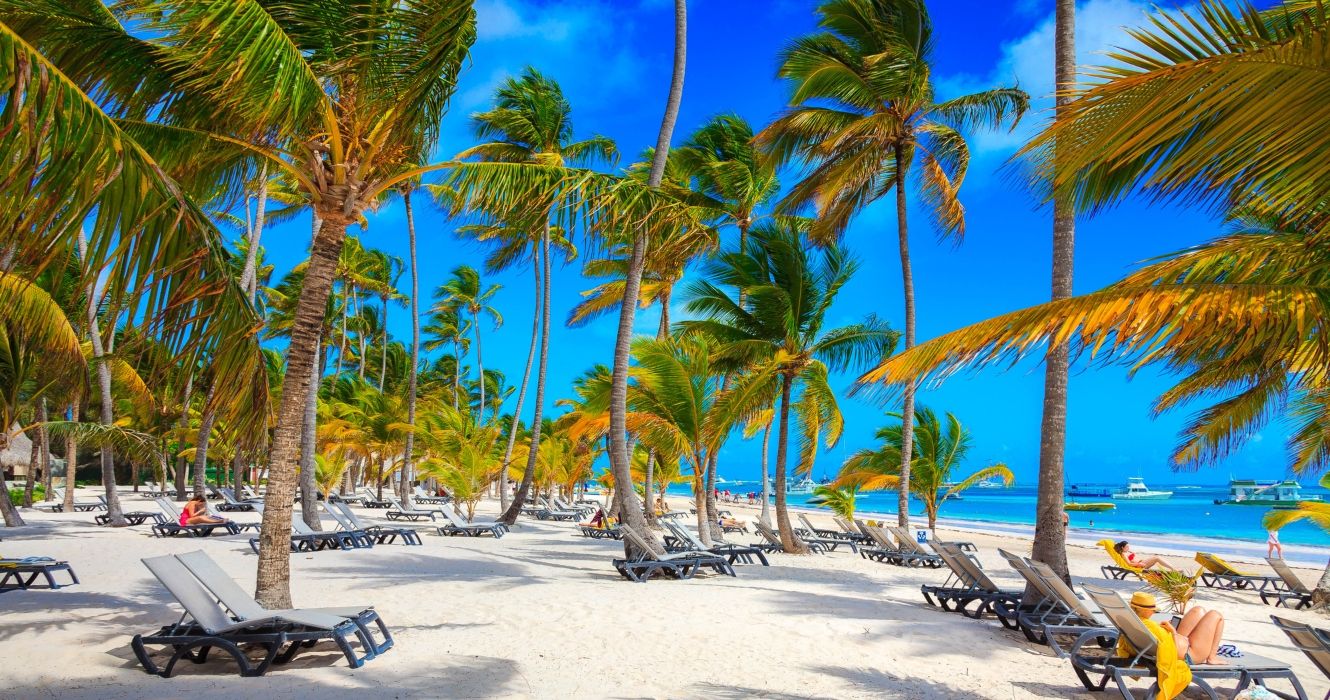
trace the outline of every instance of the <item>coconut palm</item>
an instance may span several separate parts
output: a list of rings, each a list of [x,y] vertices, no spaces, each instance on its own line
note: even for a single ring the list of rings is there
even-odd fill
[[[613,140],[599,136],[575,142],[570,105],[556,81],[529,67],[519,76],[507,80],[495,91],[494,108],[471,116],[476,137],[484,141],[458,154],[458,158],[505,164],[533,164],[558,171],[567,166],[613,160],[617,153]],[[528,466],[512,502],[499,519],[509,524],[515,522],[530,487],[526,472],[534,473],[539,447],[548,356],[549,332],[551,217],[555,215],[556,198],[548,195],[531,199],[519,206],[487,212],[515,228],[539,234],[539,256],[532,250],[533,265],[539,261],[541,283],[536,311],[541,317],[540,344]]]
[[[840,436],[842,421],[834,393],[828,382],[830,372],[871,363],[889,354],[899,335],[876,317],[834,329],[824,327],[831,306],[856,267],[849,253],[834,245],[815,251],[789,222],[767,223],[754,228],[744,249],[725,252],[706,267],[706,278],[687,287],[687,310],[709,318],[679,324],[686,333],[699,333],[717,341],[718,365],[744,374],[732,390],[744,405],[760,410],[779,397],[775,477],[776,519],[787,552],[801,551],[803,545],[794,538],[786,505],[787,462],[790,415],[798,418],[800,435],[799,473],[811,472],[821,438],[833,446]],[[745,301],[741,306],[726,288],[744,289]]]
[[[906,179],[912,165],[918,162],[917,190],[940,236],[962,239],[965,226],[964,210],[957,195],[968,169],[969,153],[963,132],[976,127],[995,128],[1009,120],[1018,121],[1028,107],[1028,96],[1016,88],[1001,88],[935,102],[931,73],[933,43],[930,18],[922,0],[825,0],[817,10],[822,31],[795,40],[782,51],[779,76],[792,82],[792,106],[757,136],[757,144],[779,162],[795,161],[806,169],[805,176],[782,201],[782,206],[792,210],[810,207],[817,211],[809,232],[818,243],[839,239],[858,211],[894,190],[904,299],[904,348],[914,347],[916,321],[913,274],[909,250]],[[912,449],[909,422],[913,419],[915,386],[907,383],[902,392],[906,439],[902,467],[908,472]],[[904,485],[897,496],[901,525],[905,525],[908,495]]]
[[[854,516],[859,487],[852,485],[846,486],[822,485],[814,486],[812,497],[808,500],[808,504],[825,506],[841,517],[852,520]]]
[[[1014,474],[1002,463],[992,464],[957,480],[955,473],[966,459],[972,447],[970,432],[949,411],[942,420],[930,409],[921,407],[912,423],[917,448],[909,472],[909,492],[923,504],[930,530],[935,527],[938,510],[945,501],[982,481],[996,477],[1001,478],[1008,487],[1014,482]],[[903,422],[880,428],[874,437],[881,443],[880,447],[861,449],[847,459],[834,483],[838,487],[849,487],[872,491],[898,488],[902,478],[901,457],[903,443]],[[900,419],[899,414],[891,413],[893,417]]]
[[[500,289],[500,285],[484,285],[478,271],[473,267],[462,265],[453,269],[449,280],[439,287],[435,294],[436,298],[470,314],[470,319],[476,345],[477,373],[483,380],[478,382],[479,386],[480,409],[475,417],[478,422],[483,422],[483,414],[486,404],[481,327],[480,317],[484,313],[491,321],[495,330],[502,325],[503,317],[490,303]]]
[[[270,455],[269,508],[265,510],[257,593],[260,603],[289,608],[289,522],[300,436],[328,295],[345,232],[382,193],[441,164],[424,165],[438,135],[438,125],[476,30],[470,0],[426,0],[409,4],[367,5],[342,1],[312,5],[304,2],[125,3],[126,24],[99,4],[85,22],[69,21],[64,5],[19,2],[0,8],[0,22],[20,17],[17,30],[70,77],[135,121],[125,127],[167,172],[184,171],[182,189],[189,194],[202,181],[228,183],[224,175],[261,161],[299,182],[320,221],[288,351],[288,370]],[[68,157],[84,174],[117,171]],[[170,219],[190,202],[171,191],[180,206],[164,217]],[[373,41],[347,41],[348,36],[375,36]],[[92,187],[74,189],[73,198]]]
[[[1040,435],[1040,446],[1035,535],[1032,550],[1033,558],[1048,565],[1070,584],[1070,578],[1066,557],[1066,526],[1063,519],[1064,505],[1066,419],[1070,356],[1064,344],[1050,347],[1045,357],[1045,373]],[[1055,75],[1057,116],[1064,117],[1076,76],[1075,35],[1075,0],[1057,0],[1055,7]],[[1075,237],[1075,213],[1072,204],[1063,197],[1054,201],[1052,248],[1052,300],[1064,299],[1072,295]]]

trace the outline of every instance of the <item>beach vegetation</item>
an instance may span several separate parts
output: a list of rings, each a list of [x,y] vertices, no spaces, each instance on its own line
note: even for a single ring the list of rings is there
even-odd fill
[[[916,342],[915,289],[908,231],[908,178],[912,182],[938,236],[959,243],[965,234],[965,213],[958,195],[969,166],[970,154],[965,135],[971,130],[1015,126],[1029,107],[1029,95],[1015,87],[998,88],[936,101],[932,77],[933,39],[931,20],[924,2],[917,0],[825,0],[816,9],[820,31],[794,40],[780,54],[779,76],[791,82],[791,106],[757,135],[757,143],[774,161],[801,166],[803,175],[781,202],[782,210],[814,213],[807,231],[811,240],[824,245],[840,239],[854,217],[872,203],[894,192],[904,305],[902,348],[909,350]],[[912,462],[915,383],[905,382],[901,394],[905,438],[901,450],[903,482],[898,493],[899,525],[907,526],[909,469]]]
[[[923,506],[930,530],[935,528],[938,511],[947,499],[954,497],[982,481],[998,478],[1007,486],[1014,484],[1014,475],[1004,463],[992,464],[958,479],[956,474],[972,450],[972,436],[956,416],[948,412],[941,418],[931,409],[921,406],[910,425],[914,433],[916,449],[912,456],[911,468],[905,472],[899,467],[904,441],[904,420],[881,428],[876,432],[879,447],[861,449],[847,459],[833,485],[842,488],[854,488],[868,491],[897,489],[902,481],[908,478],[909,491]]]
[[[812,497],[807,501],[811,505],[825,506],[837,515],[850,520],[854,518],[856,502],[859,488],[853,485],[847,486],[839,486],[823,484],[814,487]]]

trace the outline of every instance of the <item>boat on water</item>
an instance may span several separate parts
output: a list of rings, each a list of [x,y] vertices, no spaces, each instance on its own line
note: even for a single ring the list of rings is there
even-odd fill
[[[1129,477],[1126,487],[1122,490],[1111,492],[1110,497],[1117,500],[1166,500],[1172,497],[1173,491],[1152,490],[1146,486],[1142,477]]]
[[[1321,497],[1314,495],[1302,496],[1300,483],[1295,480],[1271,481],[1265,482],[1247,479],[1232,479],[1229,484],[1229,499],[1215,499],[1214,503],[1220,505],[1247,505],[1273,507],[1279,509],[1295,508],[1297,503],[1307,501],[1321,502]]]
[[[812,494],[814,488],[817,484],[810,478],[805,477],[799,481],[789,485],[787,489],[787,494]]]
[[[1116,504],[1111,502],[1068,502],[1064,504],[1064,510],[1069,511],[1083,511],[1098,512],[1112,510],[1116,508]]]
[[[1068,490],[1066,495],[1070,498],[1110,498],[1112,493],[1110,488],[1103,486],[1083,484],[1073,484]]]
[[[982,480],[976,483],[974,487],[988,489],[1004,488],[1006,486],[1000,477],[991,477],[990,478]]]

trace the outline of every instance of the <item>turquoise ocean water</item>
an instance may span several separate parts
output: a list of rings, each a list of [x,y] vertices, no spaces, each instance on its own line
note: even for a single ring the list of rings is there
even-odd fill
[[[1116,501],[1116,510],[1101,512],[1069,512],[1072,527],[1110,532],[1233,539],[1264,542],[1267,536],[1260,519],[1270,508],[1261,506],[1216,505],[1213,500],[1228,496],[1228,486],[1203,486],[1199,488],[1178,488],[1183,485],[1149,483],[1151,489],[1174,491],[1172,498],[1161,501]],[[940,508],[938,518],[1028,525],[1033,523],[1036,498],[1035,488],[1018,486],[1010,488],[973,488],[961,493],[961,500],[948,499]],[[1282,543],[1318,546],[1330,545],[1330,535],[1310,523],[1298,522],[1285,527],[1280,534]],[[896,514],[896,492],[863,492],[858,496],[857,511],[867,516]],[[760,482],[728,482],[717,487],[740,495],[760,490]],[[808,495],[790,495],[790,505],[815,508],[807,505]],[[1318,495],[1330,502],[1330,495],[1320,489],[1303,487],[1302,495]],[[680,495],[692,494],[687,484],[672,486],[669,492]],[[912,498],[911,515],[923,517],[923,506]],[[1111,500],[1104,498],[1076,498],[1082,502]],[[1122,488],[1118,485],[1103,488]]]

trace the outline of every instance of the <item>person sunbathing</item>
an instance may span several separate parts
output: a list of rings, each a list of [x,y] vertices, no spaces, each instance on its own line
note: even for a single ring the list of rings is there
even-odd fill
[[[1224,619],[1221,613],[1198,606],[1192,607],[1183,615],[1176,628],[1168,621],[1156,623],[1149,619],[1157,610],[1155,595],[1139,590],[1130,599],[1131,608],[1158,638],[1160,630],[1170,635],[1177,659],[1196,664],[1215,664],[1224,663],[1218,653],[1224,629]],[[1120,645],[1125,641],[1125,636],[1120,639]]]
[[[1160,558],[1156,556],[1138,556],[1132,551],[1128,542],[1124,540],[1114,544],[1114,550],[1120,555],[1130,564],[1135,567],[1143,570],[1155,568],[1162,568],[1172,571],[1176,569]]]
[[[208,515],[204,496],[200,493],[196,493],[184,506],[181,518],[181,525],[213,524],[220,524],[228,521],[224,518]]]

